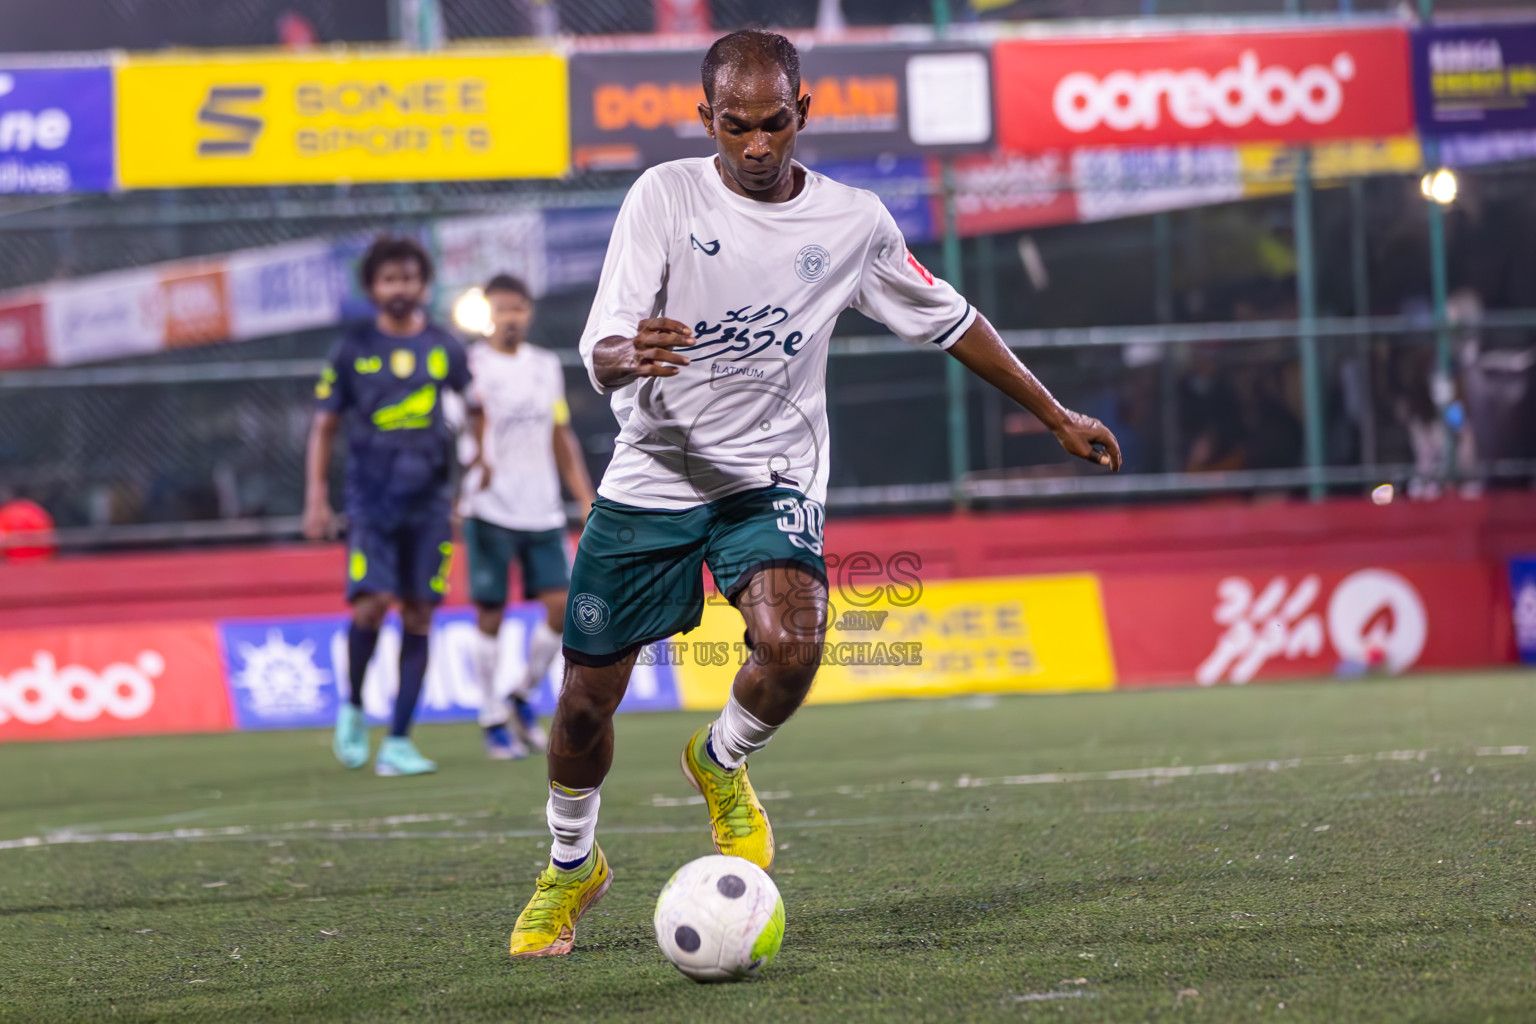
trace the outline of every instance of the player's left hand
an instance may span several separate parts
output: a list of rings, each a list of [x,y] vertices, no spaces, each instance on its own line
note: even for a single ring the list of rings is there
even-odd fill
[[[1118,472],[1121,465],[1121,452],[1117,441],[1112,432],[1096,419],[1068,410],[1064,422],[1054,430],[1055,435],[1067,453]]]

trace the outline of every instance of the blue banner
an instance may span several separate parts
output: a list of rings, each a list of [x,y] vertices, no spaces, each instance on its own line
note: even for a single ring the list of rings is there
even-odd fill
[[[1536,23],[1512,23],[1435,24],[1412,32],[1413,84],[1416,122],[1423,135],[1440,138],[1442,163],[1459,166],[1527,159],[1536,153]]]
[[[348,691],[347,616],[227,620],[217,624],[235,726],[241,730],[330,727]],[[473,642],[477,627],[472,609],[442,611],[435,617],[426,677],[417,722],[475,721],[479,711],[480,689],[473,670]],[[389,720],[398,686],[399,623],[392,621],[385,626],[365,676],[363,709],[373,723]],[[536,617],[545,613],[541,604],[529,603],[510,607],[501,632],[501,652],[496,677],[498,694],[506,695],[526,670],[529,637]],[[620,712],[676,710],[680,705],[674,666],[663,664],[637,664]],[[563,667],[558,657],[529,700],[541,716],[553,714]]]
[[[935,202],[932,196],[935,174],[927,157],[893,156],[888,154],[875,158],[817,161],[814,169],[843,184],[876,192],[892,215],[909,245],[929,242],[938,239],[943,229],[934,213]]]
[[[112,69],[100,67],[0,69],[0,194],[29,193],[106,192],[115,186]]]
[[[1513,623],[1516,642],[1522,664],[1536,664],[1536,556],[1510,559],[1510,568]]]

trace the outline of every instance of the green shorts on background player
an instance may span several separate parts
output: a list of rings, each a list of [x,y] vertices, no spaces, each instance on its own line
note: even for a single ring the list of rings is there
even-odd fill
[[[413,775],[435,771],[436,765],[418,752],[408,735],[425,678],[432,613],[445,596],[452,554],[451,515],[453,440],[443,414],[443,391],[465,391],[471,380],[463,347],[451,334],[427,322],[423,309],[432,275],[431,260],[412,239],[381,237],[367,250],[359,270],[363,288],[378,309],[374,320],[347,333],[334,349],[316,387],[316,410],[307,451],[304,533],[312,541],[336,535],[328,492],[329,463],[335,435],[346,428],[347,597],[353,612],[348,638],[349,699],[339,709],[333,746],[336,757],[347,768],[361,767],[369,757],[369,738],[363,711],[363,684],[388,608],[398,600],[402,625],[398,688],[389,735],[382,744],[374,766],[379,775]]]
[[[491,334],[471,348],[468,358],[475,382],[468,393],[469,431],[474,443],[459,505],[469,566],[470,590],[479,614],[474,663],[481,694],[480,720],[489,757],[500,760],[518,759],[545,747],[545,738],[528,700],[560,650],[569,578],[564,510],[560,488],[562,478],[585,516],[595,497],[565,400],[563,368],[557,355],[527,342],[535,305],[527,286],[517,278],[498,274],[483,289],[491,317]],[[509,574],[514,563],[519,570],[524,598],[543,605],[529,636],[527,660],[504,695],[497,684],[501,631],[509,594]]]

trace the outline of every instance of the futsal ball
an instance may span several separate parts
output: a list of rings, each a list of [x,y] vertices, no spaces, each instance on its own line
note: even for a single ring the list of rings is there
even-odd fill
[[[666,884],[658,898],[654,918],[657,941],[665,957],[685,975],[699,982],[742,980],[754,977],[771,962],[782,944],[785,916],[781,896],[768,874],[756,865],[739,857],[712,855],[697,859],[681,867]]]

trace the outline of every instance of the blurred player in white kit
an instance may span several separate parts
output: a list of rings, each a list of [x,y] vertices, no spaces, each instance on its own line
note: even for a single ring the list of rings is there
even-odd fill
[[[468,353],[475,381],[468,396],[470,433],[476,440],[476,455],[467,470],[459,509],[468,557],[471,596],[479,611],[474,666],[481,693],[480,720],[489,757],[499,760],[516,760],[547,744],[528,699],[560,651],[569,577],[561,487],[562,479],[581,509],[583,522],[595,496],[576,435],[570,426],[560,358],[526,340],[536,307],[527,286],[514,276],[496,275],[482,289],[490,310],[491,334]],[[526,666],[507,699],[497,693],[496,679],[500,653],[500,632],[509,596],[509,571],[514,560],[519,565],[524,599],[540,601],[544,609],[533,625]]]

